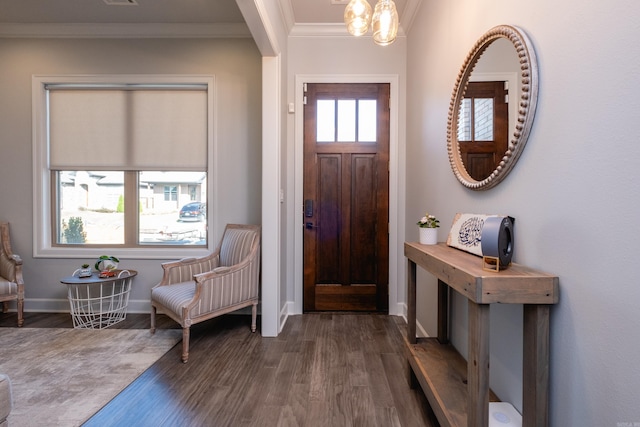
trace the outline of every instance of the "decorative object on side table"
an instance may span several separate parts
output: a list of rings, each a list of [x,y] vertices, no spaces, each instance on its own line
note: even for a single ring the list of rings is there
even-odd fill
[[[483,258],[483,269],[491,271],[496,271],[509,265],[513,254],[513,242],[514,238],[513,225],[515,219],[509,216],[502,215],[468,214],[457,213],[454,218],[452,226],[447,239],[447,245],[473,254]]]
[[[433,245],[437,243],[437,229],[440,225],[439,226],[439,221],[435,216],[430,214],[427,212],[418,222],[420,236],[418,241],[423,244]]]
[[[90,265],[86,263],[82,265],[80,269],[76,270],[73,275],[76,275],[81,278],[91,277],[92,273],[92,268],[91,270]]]
[[[119,260],[116,256],[101,255],[98,259],[95,264],[95,269],[100,272],[107,271],[115,270],[118,266]]]
[[[483,228],[481,246],[483,257],[483,269],[491,271],[499,271],[501,267],[506,267],[510,264],[513,253],[513,247],[514,239],[513,226],[515,219],[508,216],[493,216],[486,219]]]

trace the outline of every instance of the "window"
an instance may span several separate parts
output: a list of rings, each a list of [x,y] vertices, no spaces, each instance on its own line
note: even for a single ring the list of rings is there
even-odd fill
[[[175,186],[165,186],[164,189],[164,200],[167,201],[177,201],[177,187]]]
[[[317,102],[316,116],[317,124],[317,130],[316,141],[321,142],[375,142],[377,133],[377,101],[373,99],[319,99]]]
[[[492,141],[494,138],[494,98],[465,98],[461,100],[458,119],[458,132],[457,136],[459,142],[476,141]],[[471,106],[473,100],[473,109]],[[472,129],[473,131],[473,139],[472,136]]]
[[[208,249],[208,217],[204,209],[194,216],[183,216],[182,208],[193,202],[207,206],[212,145],[211,114],[213,79],[204,77],[117,76],[113,77],[34,77],[34,162],[39,178],[35,180],[34,198],[37,233],[36,256],[101,254],[105,247],[119,248],[118,253],[139,253],[144,248],[144,257],[164,257],[167,248],[186,250]],[[149,248],[157,248],[151,256]]]

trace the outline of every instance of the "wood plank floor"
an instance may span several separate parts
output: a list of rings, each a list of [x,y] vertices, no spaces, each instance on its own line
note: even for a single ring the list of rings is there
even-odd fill
[[[407,380],[407,366],[402,339],[395,322],[404,322],[399,317],[378,314],[320,313],[290,316],[281,334],[276,338],[264,338],[250,332],[250,317],[242,315],[228,315],[192,326],[189,364],[180,363],[181,344],[177,345],[90,419],[83,426],[330,426],[438,426],[437,422],[421,390],[410,389]],[[72,327],[70,315],[25,313],[25,327]],[[114,326],[121,328],[149,328],[149,315],[128,314],[126,321]],[[15,313],[0,314],[0,327],[15,326]],[[161,315],[158,328],[179,327],[171,320]]]

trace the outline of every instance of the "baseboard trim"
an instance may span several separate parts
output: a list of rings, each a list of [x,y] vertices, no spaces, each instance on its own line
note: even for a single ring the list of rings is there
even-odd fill
[[[419,337],[430,337],[430,336],[418,320],[416,320],[416,335]],[[405,323],[408,323],[407,316],[407,305],[404,303],[398,303],[398,313],[402,313],[399,315],[404,319]]]
[[[60,313],[70,312],[70,307],[68,299],[41,299],[35,298],[33,299],[25,299],[25,305],[24,312],[31,312]],[[150,300],[134,300],[130,299],[127,308],[127,313],[150,313],[151,306],[150,305]],[[15,305],[9,310],[15,312]]]
[[[285,303],[280,312],[279,326],[278,333],[282,332],[288,318],[289,314],[293,312],[294,307],[294,303],[290,301],[290,302]]]

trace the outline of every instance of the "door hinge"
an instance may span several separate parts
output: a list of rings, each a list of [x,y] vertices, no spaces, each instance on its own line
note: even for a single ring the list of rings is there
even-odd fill
[[[307,95],[303,96],[303,105],[307,105],[307,96],[305,96]]]

